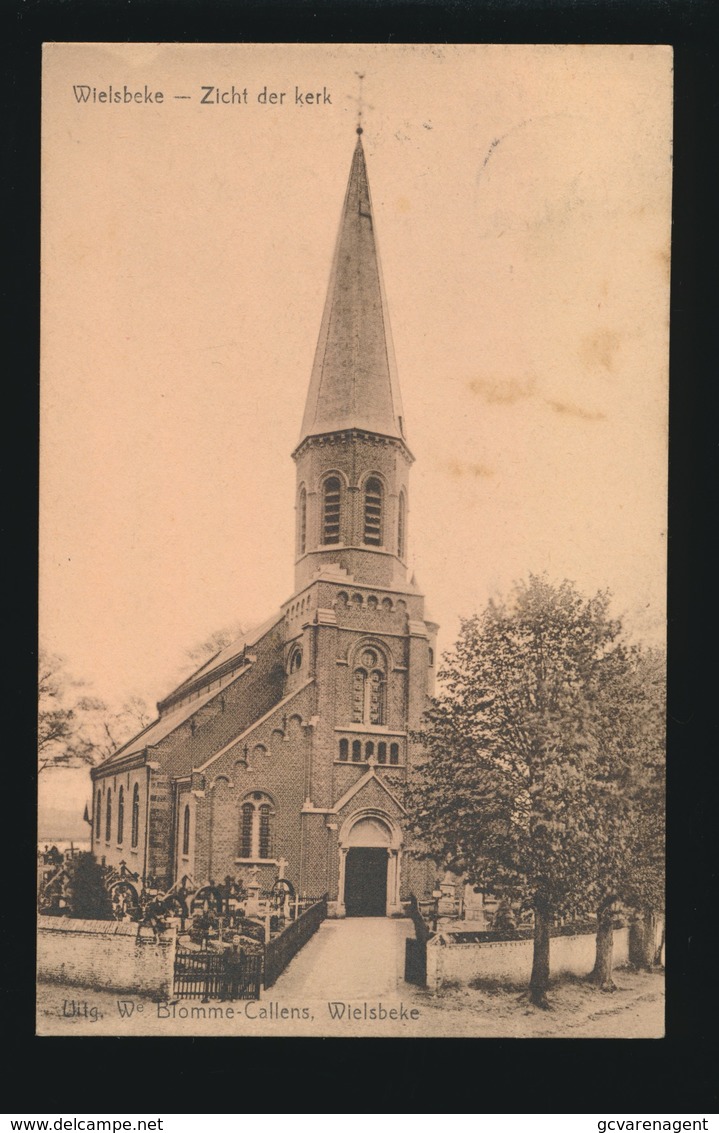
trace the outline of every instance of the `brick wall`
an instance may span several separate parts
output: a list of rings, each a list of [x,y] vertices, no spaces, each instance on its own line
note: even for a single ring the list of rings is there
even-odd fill
[[[176,934],[172,928],[158,938],[152,931],[127,922],[80,920],[66,918],[38,917],[37,972],[39,979],[129,994],[144,994],[159,998],[171,997],[173,987]]]
[[[444,982],[455,981],[465,983],[475,978],[504,980],[510,983],[526,984],[532,973],[533,941],[529,940],[467,944],[451,943],[451,934],[434,937],[427,945],[427,987],[436,991]],[[568,973],[585,976],[593,969],[595,956],[595,937],[592,933],[574,936],[552,937],[550,944],[550,963],[552,975]],[[628,928],[614,931],[613,961],[616,966],[628,963]]]

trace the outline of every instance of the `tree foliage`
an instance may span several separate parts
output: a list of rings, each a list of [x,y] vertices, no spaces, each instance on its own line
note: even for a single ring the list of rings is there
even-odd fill
[[[442,672],[443,691],[431,704],[422,738],[429,758],[410,785],[408,803],[415,831],[433,857],[465,871],[469,882],[533,908],[535,916],[535,961],[532,979],[532,998],[545,1006],[549,967],[549,925],[556,916],[596,911],[622,876],[626,879],[626,857],[639,795],[636,772],[639,749],[643,750],[646,722],[631,715],[645,693],[636,655],[623,643],[620,623],[610,616],[608,592],[584,598],[569,581],[556,585],[532,575],[507,600],[491,601],[483,613],[463,621],[456,646],[446,657]]]
[[[95,860],[91,853],[84,852],[68,863],[67,895],[69,914],[73,918],[108,920],[113,918],[112,900],[104,881],[105,870]]]
[[[38,767],[40,772],[48,768],[76,767],[99,763],[150,722],[151,716],[147,706],[141,698],[134,696],[114,707],[97,697],[88,694],[85,685],[69,676],[63,659],[41,648],[39,656],[38,705]]]
[[[243,622],[235,621],[228,625],[218,629],[186,651],[187,660],[193,664],[193,670],[198,668],[213,657],[224,648],[240,638],[246,632]]]

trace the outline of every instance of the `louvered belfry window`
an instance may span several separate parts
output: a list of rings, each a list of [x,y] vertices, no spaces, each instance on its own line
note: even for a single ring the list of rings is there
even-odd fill
[[[364,531],[363,542],[368,545],[380,546],[382,542],[382,484],[376,477],[372,477],[365,484]]]
[[[323,544],[335,544],[340,542],[341,485],[338,477],[329,477],[324,484],[323,511]]]
[[[400,559],[404,559],[405,555],[406,541],[406,500],[403,492],[399,495],[398,516],[398,548],[397,552]]]
[[[301,490],[299,498],[298,533],[298,553],[303,556],[306,551],[307,508],[307,498],[304,486]]]

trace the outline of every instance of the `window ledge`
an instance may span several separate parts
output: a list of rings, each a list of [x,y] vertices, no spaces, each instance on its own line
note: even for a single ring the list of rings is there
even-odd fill
[[[406,738],[407,732],[405,731],[393,730],[384,725],[376,725],[360,723],[350,723],[333,728],[335,732],[341,732],[363,734],[392,737]]]
[[[344,767],[348,766],[365,769],[369,766],[373,766],[377,771],[403,769],[406,765],[404,762],[400,763],[380,763],[375,759],[371,762],[364,758],[359,761],[353,761],[351,758],[347,760],[342,760],[336,757],[333,764]]]
[[[234,864],[263,865],[279,865],[279,859],[259,858],[234,858]]]

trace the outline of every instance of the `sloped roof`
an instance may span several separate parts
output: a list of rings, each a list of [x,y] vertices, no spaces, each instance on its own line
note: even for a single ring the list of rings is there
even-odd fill
[[[244,635],[221,650],[188,678],[160,703],[161,715],[144,729],[115,752],[101,765],[103,769],[154,746],[187,720],[251,668],[253,661],[249,658],[224,685],[204,690],[202,686],[213,681],[215,674],[235,658],[240,658],[244,651],[260,641],[283,617],[281,610],[271,618],[247,631]],[[199,694],[187,699],[195,685]]]
[[[135,737],[119,749],[102,764],[103,768],[125,759],[129,756],[143,751],[147,747],[152,747],[186,721],[213,698],[226,690],[227,685],[213,689],[180,704],[161,716]],[[235,679],[252,667],[249,661],[236,675]]]
[[[268,619],[248,629],[245,633],[223,648],[186,679],[165,698],[161,701],[161,705],[182,696],[184,690],[188,690],[199,681],[203,681],[226,664],[262,639],[283,617],[282,611],[278,611]]]
[[[368,179],[362,142],[359,136],[354,152],[301,432],[300,443],[307,437],[352,428],[356,428],[400,439],[404,439],[403,414],[386,302],[376,242]]]

